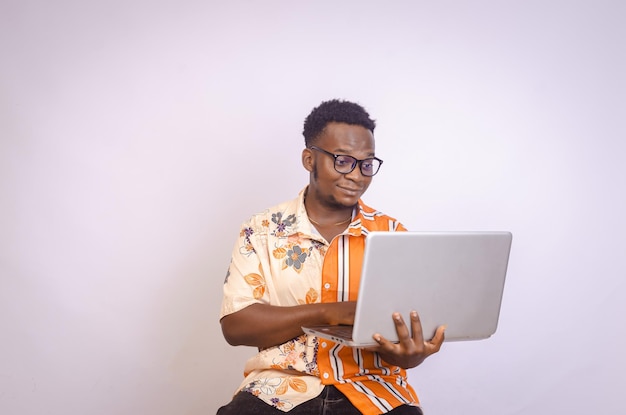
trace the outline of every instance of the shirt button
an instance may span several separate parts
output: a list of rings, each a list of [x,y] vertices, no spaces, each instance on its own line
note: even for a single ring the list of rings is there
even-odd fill
[[[331,285],[329,284],[331,283],[325,283],[324,286],[326,289],[329,289]]]
[[[324,349],[325,348],[327,347],[327,343],[326,342],[322,342],[321,345]]]
[[[329,374],[328,373],[324,373],[323,376],[326,380],[327,379],[329,378]]]

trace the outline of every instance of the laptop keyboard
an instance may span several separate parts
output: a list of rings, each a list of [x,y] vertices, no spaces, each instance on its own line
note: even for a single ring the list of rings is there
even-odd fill
[[[353,326],[347,325],[338,325],[340,326],[335,326],[331,328],[330,328],[329,332],[330,332],[335,335],[346,338],[351,338],[353,329]]]

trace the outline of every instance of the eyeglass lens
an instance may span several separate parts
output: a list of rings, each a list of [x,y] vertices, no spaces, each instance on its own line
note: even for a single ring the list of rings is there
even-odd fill
[[[339,155],[335,157],[335,162],[334,166],[338,173],[347,174],[354,170],[358,162],[358,160],[353,157],[345,155]],[[361,160],[360,167],[361,173],[365,176],[372,176],[376,174],[380,166],[380,160],[373,158]]]

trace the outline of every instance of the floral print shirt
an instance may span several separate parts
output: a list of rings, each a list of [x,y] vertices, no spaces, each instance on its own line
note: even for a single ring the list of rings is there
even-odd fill
[[[304,205],[305,187],[296,199],[279,205],[256,215],[242,225],[224,284],[224,294],[220,317],[236,312],[254,303],[288,306],[321,302],[352,301],[357,297],[363,252],[367,234],[372,231],[402,231],[406,230],[398,221],[364,205],[361,201],[348,228],[329,243],[320,235],[309,221]],[[245,378],[239,389],[253,394],[267,403],[283,411],[288,411],[297,405],[319,395],[326,385],[334,385],[364,414],[378,414],[385,413],[402,404],[418,405],[417,395],[407,382],[405,370],[386,363],[375,353],[340,345],[327,340],[303,334],[280,345],[261,350],[246,362],[244,373]]]

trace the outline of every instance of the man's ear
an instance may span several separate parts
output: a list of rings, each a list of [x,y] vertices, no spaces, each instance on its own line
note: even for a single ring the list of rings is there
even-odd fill
[[[313,170],[314,163],[312,151],[308,148],[305,148],[302,152],[302,163],[304,167],[307,171],[312,172]]]

